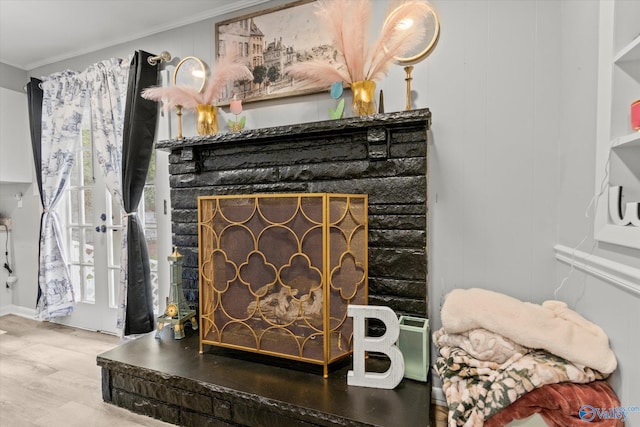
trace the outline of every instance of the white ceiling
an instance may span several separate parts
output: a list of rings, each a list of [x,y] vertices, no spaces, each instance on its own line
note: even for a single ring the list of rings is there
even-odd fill
[[[0,0],[0,62],[25,70],[29,70],[48,64],[133,40],[153,34],[231,12],[268,1],[269,0]]]

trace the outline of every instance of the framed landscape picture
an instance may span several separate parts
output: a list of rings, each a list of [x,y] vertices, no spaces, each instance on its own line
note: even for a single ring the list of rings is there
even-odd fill
[[[315,14],[316,6],[315,0],[301,0],[278,7],[216,23],[215,28],[215,57],[223,57],[232,56],[245,63],[254,75],[253,81],[243,81],[228,85],[218,101],[218,105],[226,105],[236,95],[245,102],[249,102],[307,94],[319,92],[329,88],[295,80],[285,74],[286,68],[293,63],[318,58],[331,58],[334,54],[334,49],[329,36],[321,27]]]

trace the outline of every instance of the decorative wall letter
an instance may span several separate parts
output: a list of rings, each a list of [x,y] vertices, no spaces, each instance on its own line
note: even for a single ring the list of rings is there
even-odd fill
[[[399,384],[404,375],[404,358],[398,347],[394,345],[398,340],[400,328],[398,320],[393,310],[388,307],[380,306],[348,305],[348,316],[353,317],[353,370],[347,373],[347,385],[388,389],[393,389]],[[387,355],[391,362],[389,369],[385,373],[365,372],[365,351],[379,352]],[[366,337],[365,318],[376,318],[384,323],[386,330],[385,334],[379,337]]]
[[[640,202],[634,202],[626,203],[623,216],[622,201],[622,186],[611,186],[609,189],[609,214],[613,223],[619,226],[625,226],[629,225],[633,226],[640,227]]]

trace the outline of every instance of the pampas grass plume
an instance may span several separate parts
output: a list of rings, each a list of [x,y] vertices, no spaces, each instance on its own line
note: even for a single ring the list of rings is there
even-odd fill
[[[143,90],[141,94],[143,98],[163,103],[164,107],[167,109],[173,108],[180,106],[186,109],[195,109],[196,105],[200,103],[201,95],[198,90],[188,86],[176,85],[177,86],[163,87],[150,87]]]
[[[216,65],[208,79],[207,84],[202,93],[190,86],[180,85],[165,87],[150,87],[143,90],[141,94],[143,98],[163,103],[164,107],[168,109],[180,106],[185,109],[195,109],[198,104],[213,104],[223,88],[228,83],[232,81],[245,80],[252,80],[253,76],[249,69],[243,64],[236,62],[232,57],[227,57],[217,61]]]
[[[398,3],[388,16],[377,40],[372,43],[369,42],[370,24],[372,12],[372,0],[318,0],[316,14],[323,24],[330,36],[337,54],[335,61],[317,60],[297,63],[287,68],[284,73],[310,82],[329,85],[337,81],[343,81],[348,84],[363,80],[378,80],[386,74],[395,57],[400,56],[411,48],[420,38],[415,30],[403,30],[400,23],[407,19],[417,20],[431,11],[427,3],[422,0],[404,0]]]
[[[295,77],[301,77],[307,84],[316,84],[327,85],[334,82],[341,81],[349,81],[350,77],[345,67],[338,64],[330,63],[320,60],[309,60],[311,61],[298,62],[288,67],[286,73]]]
[[[246,65],[238,62],[232,57],[226,56],[218,60],[205,88],[203,92],[203,104],[212,104],[220,94],[221,91],[228,82],[246,80],[253,80],[253,75]]]

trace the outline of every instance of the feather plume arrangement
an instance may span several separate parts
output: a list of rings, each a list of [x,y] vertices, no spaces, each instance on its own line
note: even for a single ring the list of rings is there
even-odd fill
[[[150,87],[143,90],[141,94],[142,98],[153,100],[159,102],[163,102],[165,108],[173,108],[180,106],[185,109],[195,109],[197,105],[204,104],[213,105],[226,84],[233,81],[246,80],[252,80],[253,76],[247,66],[230,57],[225,57],[218,60],[215,67],[212,72],[202,93],[195,88],[184,85],[178,85],[167,87]]]
[[[175,108],[179,106],[185,109],[195,109],[200,102],[197,100],[201,99],[202,95],[196,88],[183,85],[175,85],[177,86],[161,87],[149,87],[143,90],[141,94],[143,98],[159,102],[162,102],[165,109]]]
[[[296,63],[286,69],[285,73],[293,77],[312,83],[329,85],[337,81],[343,81],[349,84],[363,80],[378,80],[385,76],[395,57],[400,55],[412,48],[420,38],[414,29],[408,30],[401,24],[428,15],[431,10],[427,3],[422,0],[403,0],[387,17],[377,40],[370,44],[369,38],[372,9],[372,0],[318,0],[316,14],[323,23],[331,38],[336,52],[335,60],[324,60],[320,59]]]

